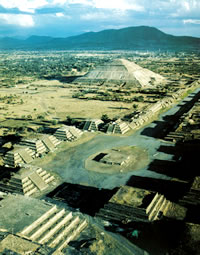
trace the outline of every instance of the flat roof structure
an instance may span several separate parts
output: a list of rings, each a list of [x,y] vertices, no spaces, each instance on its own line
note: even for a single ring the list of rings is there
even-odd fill
[[[146,206],[143,201],[144,201],[145,197],[146,197],[153,193],[153,192],[143,189],[135,188],[127,186],[122,186],[117,192],[110,200],[109,202],[128,206],[137,207],[141,207],[145,208]]]

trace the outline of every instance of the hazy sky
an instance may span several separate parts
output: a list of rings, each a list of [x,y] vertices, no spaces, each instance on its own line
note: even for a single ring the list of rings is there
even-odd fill
[[[157,27],[164,32],[176,35],[190,35],[200,37],[200,0],[0,0],[0,36],[19,36],[40,35],[45,35],[57,37],[65,37],[91,31],[98,31],[113,28],[121,28],[129,26],[136,26],[145,25]]]

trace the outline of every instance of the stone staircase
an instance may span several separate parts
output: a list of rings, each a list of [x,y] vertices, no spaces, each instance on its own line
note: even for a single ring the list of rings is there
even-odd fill
[[[39,191],[39,190],[36,185],[31,181],[29,177],[24,177],[26,178],[22,179],[22,183],[23,191],[25,196],[30,196],[36,192]]]
[[[124,122],[120,123],[117,123],[114,128],[113,133],[123,134],[129,131],[130,129],[128,125]]]
[[[24,237],[38,243],[47,245],[49,247],[55,249],[54,255],[58,254],[60,252],[67,247],[68,243],[73,240],[80,235],[81,232],[88,224],[86,220],[82,219],[78,216],[73,215],[72,212],[69,212],[64,209],[60,209],[55,206],[48,211],[21,232],[19,234]]]
[[[146,210],[146,212],[148,215],[149,222],[150,221],[159,220],[160,216],[166,214],[167,211],[171,203],[171,202],[166,199],[163,195],[156,193],[156,194],[153,199],[149,205]]]
[[[41,140],[45,146],[48,152],[49,151],[54,151],[57,146],[62,142],[58,140],[55,136],[51,135],[43,135],[41,138]]]
[[[41,168],[40,168],[36,171],[39,176],[43,179],[46,184],[47,184],[53,181],[54,179],[55,181],[55,177],[49,173],[45,170],[44,170]]]
[[[57,146],[62,142],[55,137],[56,136],[51,135],[47,137],[49,138],[49,139],[56,148]]]
[[[24,194],[24,195],[29,196],[30,196],[34,193],[38,191],[42,190],[48,187],[48,184],[55,180],[55,177],[49,173],[46,172],[48,171],[41,169],[43,168],[38,168],[40,169],[36,170],[36,173],[40,182],[40,184],[42,184],[44,188],[40,188],[40,186],[35,183],[34,182],[30,176],[28,176],[23,179],[22,178],[22,183]]]

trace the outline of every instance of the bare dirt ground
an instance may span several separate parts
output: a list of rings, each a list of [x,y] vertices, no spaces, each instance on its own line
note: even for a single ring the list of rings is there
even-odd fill
[[[39,80],[32,83],[24,85],[18,85],[14,88],[0,88],[1,97],[17,96],[13,99],[6,99],[0,101],[0,113],[2,117],[15,117],[19,118],[30,115],[34,118],[42,114],[45,116],[45,119],[50,120],[55,118],[66,119],[66,116],[81,118],[101,118],[102,114],[107,114],[111,118],[116,116],[121,117],[125,114],[133,112],[132,104],[123,102],[104,101],[92,100],[84,100],[72,97],[75,92],[76,94],[79,90],[76,85],[67,84],[62,83],[57,80]]]
[[[85,143],[93,139],[97,134],[98,133],[93,133],[85,132],[78,140],[71,142],[62,142],[56,150],[57,151],[51,152],[50,152],[42,158],[35,158],[35,159],[32,163],[32,165],[40,166],[45,168],[45,167],[48,163],[52,162],[57,155],[62,152],[66,152],[65,156],[65,160],[70,159],[70,157],[73,153],[73,150],[70,150],[70,148],[74,148],[74,149],[81,144]],[[51,170],[50,168],[49,170]]]

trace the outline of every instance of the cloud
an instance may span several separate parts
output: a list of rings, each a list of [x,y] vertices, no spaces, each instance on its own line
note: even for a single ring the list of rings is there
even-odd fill
[[[186,24],[196,24],[200,25],[200,20],[192,19],[186,19],[188,20],[183,20],[183,23]]]
[[[80,19],[85,21],[89,21],[91,20],[96,22],[97,23],[105,21],[112,24],[114,27],[116,24],[116,20],[118,24],[120,21],[128,20],[129,14],[124,10],[117,10],[119,9],[111,10],[105,10],[93,9],[93,11],[88,12],[90,11],[84,12],[84,13],[80,15]]]
[[[89,20],[87,21],[92,20],[105,20],[110,18],[109,15],[108,15],[104,12],[90,12],[92,13],[87,13],[80,16],[81,19],[84,20]]]
[[[139,11],[143,11],[145,10],[144,6],[141,5],[135,1],[123,0],[117,0],[119,1],[113,0],[94,0],[94,7],[104,9],[112,9],[129,10]]]
[[[137,0],[114,0],[54,0],[53,3],[53,5],[75,5],[81,5],[90,6],[94,8],[101,9],[112,9],[129,10],[140,11],[144,11],[144,7],[139,3],[139,0],[137,4]]]
[[[78,4],[81,5],[87,5],[92,6],[93,4],[93,0],[53,0],[52,4],[55,5],[63,5],[61,6],[66,5],[66,6],[70,5]]]
[[[32,16],[31,15],[23,14],[0,14],[0,19],[3,23],[7,24],[12,25],[23,27],[32,27],[36,24],[35,23]]]
[[[187,17],[199,17],[200,9],[200,1],[192,0],[177,1],[171,0],[172,1],[172,5],[173,9],[171,11],[170,16],[175,18],[176,17]]]
[[[54,0],[52,4],[55,5],[63,5],[67,3],[67,1],[65,0]]]
[[[45,0],[0,0],[0,5],[4,7],[5,8],[10,9],[17,8],[22,12],[34,13],[37,8],[40,8],[48,4],[49,3]]]
[[[85,31],[99,31],[105,28],[120,28],[130,26],[136,26],[145,25],[157,27],[165,32],[169,32],[173,31],[173,34],[181,34],[200,35],[200,31],[198,31],[198,27],[200,19],[200,0],[155,0],[151,1],[147,0],[0,0],[0,27],[1,35],[9,34],[14,34],[14,28],[19,34],[19,30],[28,34],[39,34],[63,36],[79,34]],[[28,29],[21,29],[25,27]],[[195,33],[195,28],[197,32]]]
[[[56,13],[56,16],[59,17],[64,17],[64,14],[59,12],[60,13]]]

